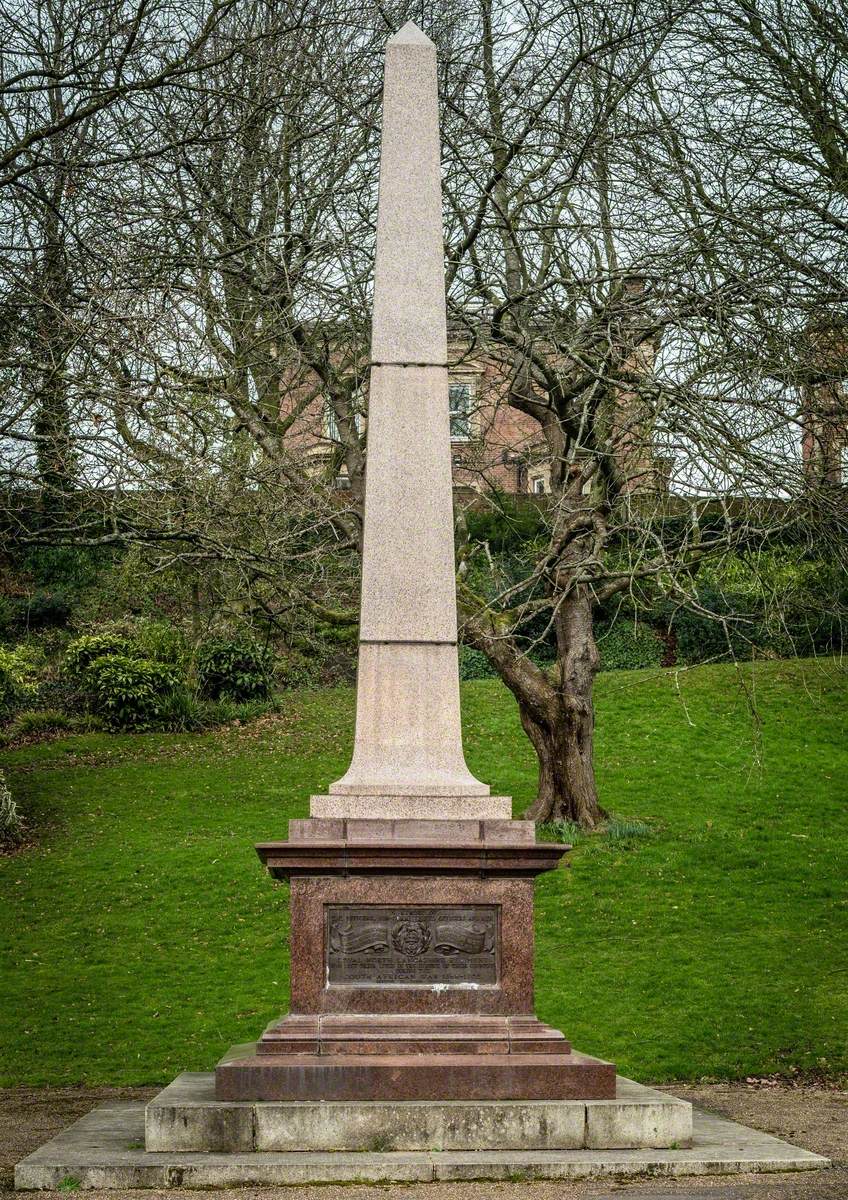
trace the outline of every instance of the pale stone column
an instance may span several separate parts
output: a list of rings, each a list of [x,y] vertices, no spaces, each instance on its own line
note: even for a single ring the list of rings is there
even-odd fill
[[[386,43],[372,341],[355,750],[347,775],[329,787],[330,796],[312,797],[311,816],[457,818],[511,817],[509,799],[489,796],[489,787],[475,779],[466,767],[461,742],[447,365],[447,340],[435,45],[410,21]]]

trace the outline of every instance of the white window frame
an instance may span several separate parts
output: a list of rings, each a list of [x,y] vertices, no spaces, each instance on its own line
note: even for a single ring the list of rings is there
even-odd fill
[[[449,411],[450,433],[451,442],[458,444],[470,442],[474,437],[473,422],[476,405],[477,388],[476,381],[474,377],[460,375],[449,377]],[[452,393],[459,388],[466,389],[467,399],[463,410],[454,406]],[[466,433],[454,433],[454,420],[464,420]]]

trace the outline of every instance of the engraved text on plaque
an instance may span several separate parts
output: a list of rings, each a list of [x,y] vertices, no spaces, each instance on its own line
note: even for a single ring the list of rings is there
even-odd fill
[[[498,982],[498,909],[496,905],[420,906],[339,905],[327,906],[325,938],[328,983],[367,986],[396,986],[424,984],[469,985],[490,985]]]

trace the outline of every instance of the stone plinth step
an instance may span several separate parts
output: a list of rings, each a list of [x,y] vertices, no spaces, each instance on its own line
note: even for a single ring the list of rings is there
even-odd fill
[[[435,1097],[447,1100],[610,1099],[615,1096],[615,1065],[578,1053],[377,1054],[241,1054],[243,1048],[236,1048],[217,1065],[215,1076],[218,1100],[358,1101],[364,1096],[386,1101],[431,1099]]]
[[[692,1108],[689,1103],[620,1077],[616,1080],[616,1099],[556,1101],[353,1101],[285,1102],[217,1101],[212,1073],[184,1073],[148,1104],[146,1112],[146,1146],[149,1151],[200,1151],[218,1153],[328,1151],[508,1150],[689,1146],[692,1135]]]
[[[303,1054],[322,1055],[429,1054],[570,1054],[571,1046],[560,1031],[544,1024],[532,1015],[503,1016],[472,1014],[289,1014],[269,1024],[256,1046],[256,1055]]]
[[[18,1164],[15,1170],[15,1187],[22,1190],[49,1189],[211,1188],[366,1182],[378,1183],[467,1180],[619,1178],[646,1175],[678,1176],[809,1170],[830,1167],[830,1160],[727,1120],[695,1111],[692,1148],[601,1150],[597,1149],[391,1152],[375,1149],[362,1152],[278,1152],[258,1153],[148,1152],[143,1149],[144,1105],[125,1101],[95,1109]]]

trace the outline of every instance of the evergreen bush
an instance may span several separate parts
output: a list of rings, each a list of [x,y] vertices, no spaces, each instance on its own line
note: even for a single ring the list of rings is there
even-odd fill
[[[201,694],[210,699],[224,698],[239,701],[265,698],[269,694],[274,660],[268,650],[246,640],[219,640],[208,644],[199,651],[197,663],[198,677]]]
[[[37,695],[37,669],[31,651],[26,647],[5,648],[0,646],[0,719],[8,719],[19,709],[33,702]]]
[[[683,609],[677,610],[668,628],[675,637],[677,662],[692,664],[722,661],[730,659],[750,659],[753,647],[768,649],[770,640],[767,628],[763,621],[754,616],[749,619],[739,619],[738,613],[750,613],[750,606],[732,597],[723,596],[705,588],[699,594],[699,600],[714,617]]]
[[[91,708],[112,730],[144,730],[162,724],[173,708],[173,695],[179,684],[178,672],[172,665],[115,653],[102,655],[89,663],[84,672],[84,684]]]
[[[65,671],[73,678],[80,679],[85,675],[94,661],[105,656],[117,656],[127,658],[142,658],[139,648],[130,638],[116,631],[107,631],[102,633],[82,636],[70,643],[65,653],[64,660]]]
[[[461,680],[466,681],[493,678],[497,676],[497,672],[483,652],[462,644],[459,648],[459,674]]]
[[[7,634],[18,635],[45,630],[65,627],[70,619],[71,613],[71,602],[63,591],[39,591],[27,596],[6,597],[0,622]]]

